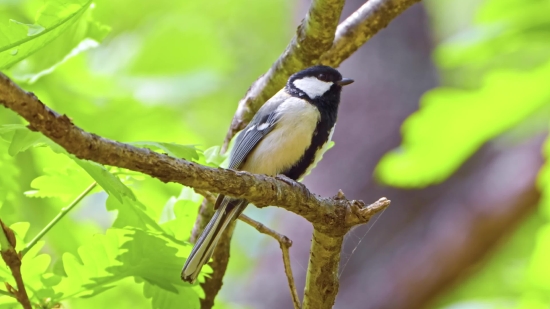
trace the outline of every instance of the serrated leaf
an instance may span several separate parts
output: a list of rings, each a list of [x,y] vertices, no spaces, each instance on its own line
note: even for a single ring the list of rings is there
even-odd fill
[[[82,169],[77,169],[70,167],[53,169],[47,168],[44,170],[45,174],[34,179],[31,183],[31,187],[37,190],[34,190],[25,192],[25,195],[31,197],[45,198],[56,197],[64,201],[69,201],[85,190],[94,180]]]
[[[224,161],[228,158],[228,154],[229,152],[224,153],[226,154],[221,154],[221,147],[219,146],[213,146],[204,151],[205,163],[208,165],[212,166],[217,167],[221,166]]]
[[[90,161],[77,159],[75,156],[71,156],[79,166],[83,168],[108,194],[113,196],[122,202],[123,198],[125,197],[131,200],[135,200],[135,197],[133,193],[125,184],[121,182],[119,178],[110,173],[105,167],[97,163]]]
[[[166,216],[171,219],[161,225],[169,233],[178,239],[188,240],[192,229],[197,216],[200,205],[202,201],[203,197],[193,191],[193,189],[187,187],[183,187],[180,195],[168,202],[164,211],[171,214]]]
[[[30,25],[16,21],[11,22],[8,27],[0,28],[0,69],[3,69],[27,57],[55,39],[65,31],[78,20],[91,4],[91,0],[52,0],[45,3],[43,7],[39,10],[35,23]]]
[[[132,227],[136,227],[144,229],[162,230],[153,217],[154,213],[137,200],[123,197],[121,201],[110,196],[107,199],[106,204],[107,210],[111,211],[115,210],[118,211],[117,217],[112,226],[116,228]]]
[[[128,143],[135,146],[140,146],[152,149],[153,150],[160,150],[171,156],[188,160],[195,160],[199,159],[198,151],[195,146],[191,145],[182,145],[174,143],[157,142],[147,141],[141,141],[135,142]]]
[[[41,145],[49,140],[39,132],[34,132],[28,129],[25,125],[17,124],[7,124],[0,126],[0,137],[9,142],[10,144],[8,149],[8,153],[13,156],[30,148]]]
[[[45,46],[19,63],[11,67],[10,71],[12,78],[20,82],[34,83],[41,77],[51,73],[58,67],[72,58],[88,50],[98,47],[100,43],[110,31],[110,27],[102,24],[94,20],[92,16],[93,8],[93,4],[77,21],[50,43]]]
[[[136,229],[109,229],[105,235],[97,235],[92,242],[80,247],[78,251],[82,263],[75,257],[70,254],[64,254],[63,259],[65,271],[67,275],[55,289],[58,293],[63,293],[63,299],[76,296],[83,297],[97,294],[117,284],[117,282],[127,277],[134,277],[138,282],[143,280],[157,288],[173,292],[182,291],[181,289],[192,289],[192,286],[181,281],[179,274],[184,261],[183,255],[187,255],[191,249],[191,245],[175,241],[163,233],[153,232]],[[198,294],[194,296],[198,299]]]
[[[38,303],[42,301],[41,296],[53,297],[55,294],[51,287],[45,287],[43,281],[44,276],[49,277],[53,275],[46,272],[50,265],[51,261],[51,257],[47,254],[40,254],[40,252],[45,243],[44,241],[40,241],[24,255],[21,264],[21,271],[23,280],[28,290],[29,297],[34,302]],[[24,240],[30,226],[29,222],[19,222],[9,226],[14,232],[16,239],[16,251],[19,251],[26,245]],[[16,286],[16,284],[9,269],[2,258],[0,260],[0,277],[9,282],[12,286]],[[6,287],[1,284],[0,289],[6,291]]]
[[[190,308],[188,309],[200,308],[200,304],[199,297],[193,288],[185,287],[176,287],[176,291],[174,292],[166,290],[152,284],[145,282],[143,289],[145,297],[151,298],[151,304],[153,309],[171,309]]]

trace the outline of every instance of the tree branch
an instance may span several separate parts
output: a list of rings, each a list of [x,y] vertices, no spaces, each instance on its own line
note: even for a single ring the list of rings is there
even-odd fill
[[[348,18],[338,26],[334,42],[329,50],[320,57],[320,63],[326,65],[334,67],[338,66],[377,33],[384,28],[395,18],[415,3],[420,2],[420,0],[369,0]]]
[[[224,149],[237,132],[243,129],[262,105],[271,97],[284,86],[289,76],[296,72],[316,64],[322,64],[337,67],[360,47],[379,31],[386,27],[392,20],[412,5],[421,0],[369,0],[336,28],[340,16],[344,1],[331,1],[313,0],[308,13],[297,30],[297,34],[291,41],[286,49],[267,72],[255,81],[239,104],[224,142]]]
[[[111,140],[87,132],[74,125],[66,115],[60,115],[43,104],[34,94],[25,92],[4,75],[0,73],[0,104],[13,110],[28,121],[30,130],[39,131],[80,159],[84,159],[107,165],[115,166],[147,174],[164,182],[176,182],[200,190],[205,190],[239,198],[245,198],[258,207],[277,205],[301,216],[312,222],[325,226],[329,232],[336,227],[340,233],[350,227],[348,223],[355,225],[355,221],[346,223],[346,215],[354,201],[318,197],[310,193],[304,185],[275,177],[251,174],[243,171],[207,167],[191,162]]]
[[[0,220],[0,224],[2,231],[0,231],[0,253],[6,264],[10,269],[17,286],[17,289],[13,288],[9,283],[5,283],[7,289],[10,294],[14,296],[24,309],[33,309],[24,284],[21,272],[21,255],[15,251],[16,243],[14,232]]]
[[[307,272],[304,294],[303,309],[331,308],[334,304],[338,291],[339,286],[338,269],[343,241],[345,234],[327,234],[325,229],[321,228],[315,223]],[[382,198],[365,208],[361,201],[353,201],[348,214],[348,225],[351,222],[368,222],[375,214],[380,212],[389,206],[389,200]],[[333,199],[342,200],[347,200],[341,190]]]
[[[239,218],[242,221],[248,224],[254,228],[260,233],[268,235],[272,237],[279,242],[280,247],[282,251],[284,268],[285,268],[285,273],[287,277],[294,309],[300,309],[301,307],[300,300],[297,291],[291,267],[289,249],[292,245],[292,241],[288,237],[278,233],[259,222],[254,220],[247,216],[242,213]]]

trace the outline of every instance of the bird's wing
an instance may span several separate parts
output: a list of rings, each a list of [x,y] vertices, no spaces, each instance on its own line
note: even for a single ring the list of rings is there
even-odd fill
[[[277,107],[288,98],[291,96],[282,90],[281,90],[263,105],[246,128],[237,136],[233,149],[230,156],[229,167],[231,169],[239,169],[255,146],[273,129],[280,117],[279,113],[277,111]],[[226,205],[230,204],[232,200],[238,200],[220,194],[217,199],[214,209],[222,208]],[[248,203],[247,202],[238,204],[244,209]],[[228,207],[228,209],[232,209],[234,207]]]
[[[229,169],[239,169],[246,159],[249,154],[259,142],[264,137],[273,129],[279,119],[279,115],[276,108],[290,96],[282,90],[281,90],[263,105],[249,124],[238,136],[230,156]]]

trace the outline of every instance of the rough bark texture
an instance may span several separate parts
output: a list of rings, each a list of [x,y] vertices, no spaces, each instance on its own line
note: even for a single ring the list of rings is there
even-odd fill
[[[303,309],[332,308],[336,297],[339,286],[338,267],[340,260],[340,254],[343,241],[344,235],[338,236],[331,236],[319,231],[315,227],[311,245],[311,250],[306,281],[306,287],[304,291],[304,296]]]
[[[395,18],[416,2],[420,2],[420,0],[372,0],[368,1],[337,27],[335,40],[331,48],[321,56],[320,63],[328,66],[337,67],[346,59],[351,56],[354,52],[379,31],[384,28]]]

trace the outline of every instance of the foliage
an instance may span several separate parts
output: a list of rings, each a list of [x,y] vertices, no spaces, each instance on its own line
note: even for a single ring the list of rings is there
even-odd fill
[[[550,79],[550,63],[548,38],[550,27],[547,16],[550,5],[549,1],[489,0],[479,4],[474,24],[440,43],[434,54],[435,60],[445,74],[444,78],[449,86],[440,87],[427,92],[421,99],[419,110],[406,119],[402,127],[403,140],[399,148],[385,155],[378,164],[376,174],[379,180],[387,184],[407,188],[417,188],[440,183],[449,177],[474,153],[485,143],[498,137],[511,143],[547,130],[549,117],[550,89],[547,84]],[[532,215],[502,248],[483,263],[484,267],[458,287],[438,300],[433,308],[548,308],[550,289],[548,265],[550,258],[550,224],[548,196],[550,180],[550,170],[547,165],[541,170],[539,184],[543,197],[539,214]],[[431,0],[429,5],[435,14],[442,9],[441,4]],[[548,141],[544,153],[549,156],[550,150]]]
[[[550,32],[550,24],[541,14],[550,8],[547,1],[532,1],[500,0],[487,1],[480,9],[476,24],[470,29],[463,30],[437,48],[435,54],[438,65],[451,71],[450,75],[458,75],[457,88],[441,87],[427,92],[420,101],[420,109],[408,118],[402,126],[403,141],[399,148],[385,155],[378,164],[376,173],[381,182],[400,187],[421,187],[442,182],[458,169],[462,163],[486,142],[528,121],[533,121],[533,115],[544,115],[543,119],[534,120],[547,123],[550,92],[546,82],[550,79],[550,61],[547,51],[550,47],[544,34]],[[527,68],[524,59],[529,59]],[[461,70],[460,74],[451,69]]]
[[[221,142],[239,98],[254,79],[261,74],[284,47],[291,34],[285,1],[258,2],[250,0],[220,1],[207,12],[199,2],[148,1],[27,0],[23,1],[0,1],[0,69],[24,88],[33,92],[51,107],[70,116],[79,126],[100,135],[214,167],[220,166],[226,158],[215,144]],[[46,308],[54,308],[58,303],[75,308],[111,308],[114,300],[119,308],[198,308],[202,290],[198,284],[190,285],[181,281],[178,275],[191,247],[187,242],[202,198],[190,189],[174,184],[166,184],[145,175],[77,159],[39,133],[30,131],[13,112],[1,110],[0,117],[0,216],[17,233],[19,250],[23,249],[59,212],[95,181],[99,185],[65,218],[55,223],[54,227],[24,255],[22,271],[32,302]],[[0,295],[0,308],[18,308],[14,298]],[[0,264],[0,280],[14,283],[8,268]],[[272,42],[269,49],[263,44],[266,37]],[[199,281],[211,270],[205,267]],[[258,51],[252,58],[248,48]]]

